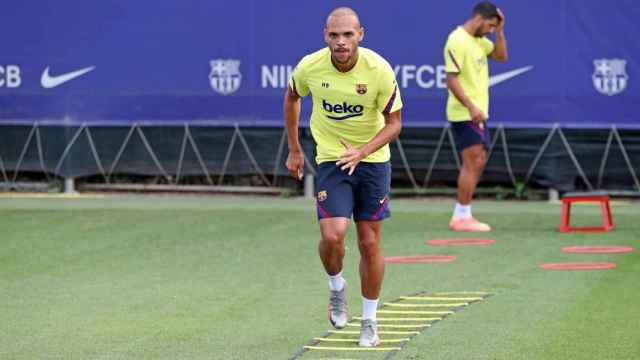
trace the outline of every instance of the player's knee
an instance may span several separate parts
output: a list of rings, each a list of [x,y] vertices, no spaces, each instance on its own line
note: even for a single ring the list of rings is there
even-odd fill
[[[486,156],[483,152],[479,152],[473,154],[467,158],[464,164],[470,170],[475,172],[480,171],[484,168],[486,161]]]
[[[322,234],[322,240],[327,246],[332,247],[338,247],[342,246],[344,240],[344,236],[336,232],[332,232],[330,233],[326,233]]]
[[[371,255],[377,253],[379,250],[379,241],[374,237],[366,237],[358,240],[359,247],[362,254],[363,255]]]
[[[479,153],[475,159],[475,165],[476,169],[481,170],[483,169],[486,163],[486,156],[484,152],[480,153]]]

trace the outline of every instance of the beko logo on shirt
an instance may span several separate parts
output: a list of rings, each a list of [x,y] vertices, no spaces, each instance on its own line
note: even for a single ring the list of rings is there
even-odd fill
[[[363,115],[364,107],[361,105],[352,105],[345,102],[341,104],[336,104],[334,105],[323,99],[322,104],[323,109],[328,112],[334,114],[345,114],[341,116],[333,116],[327,115],[328,118],[334,120],[344,120],[349,118],[361,116]]]

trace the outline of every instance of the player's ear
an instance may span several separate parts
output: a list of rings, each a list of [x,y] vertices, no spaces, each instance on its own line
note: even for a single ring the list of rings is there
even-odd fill
[[[365,33],[364,27],[360,27],[359,32],[358,30],[359,36],[359,37],[358,41],[361,42],[363,40],[364,36],[364,31]]]

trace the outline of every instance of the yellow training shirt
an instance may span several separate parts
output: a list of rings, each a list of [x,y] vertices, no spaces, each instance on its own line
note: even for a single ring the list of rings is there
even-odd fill
[[[467,97],[488,117],[489,103],[489,76],[487,56],[495,49],[493,43],[485,37],[475,37],[468,33],[461,25],[449,35],[444,51],[445,64],[447,73],[457,73],[462,88]],[[450,89],[447,104],[447,117],[449,121],[470,121],[470,115],[468,110],[453,94]]]
[[[383,113],[392,113],[402,108],[402,103],[394,72],[386,60],[371,50],[360,47],[358,61],[352,69],[345,73],[338,71],[331,62],[331,53],[328,47],[305,56],[299,63],[292,74],[289,87],[302,97],[312,94],[313,106],[310,124],[312,135],[317,145],[317,153],[316,160],[318,164],[329,161],[337,161],[345,150],[339,139],[343,139],[358,149],[369,142],[385,125]],[[390,157],[389,145],[385,145],[361,161],[379,163],[389,161]]]

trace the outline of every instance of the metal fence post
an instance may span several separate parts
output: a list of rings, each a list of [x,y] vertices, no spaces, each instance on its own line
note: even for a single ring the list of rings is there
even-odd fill
[[[308,199],[313,199],[315,194],[314,187],[314,175],[310,173],[309,173],[305,175],[304,182],[304,197]]]

